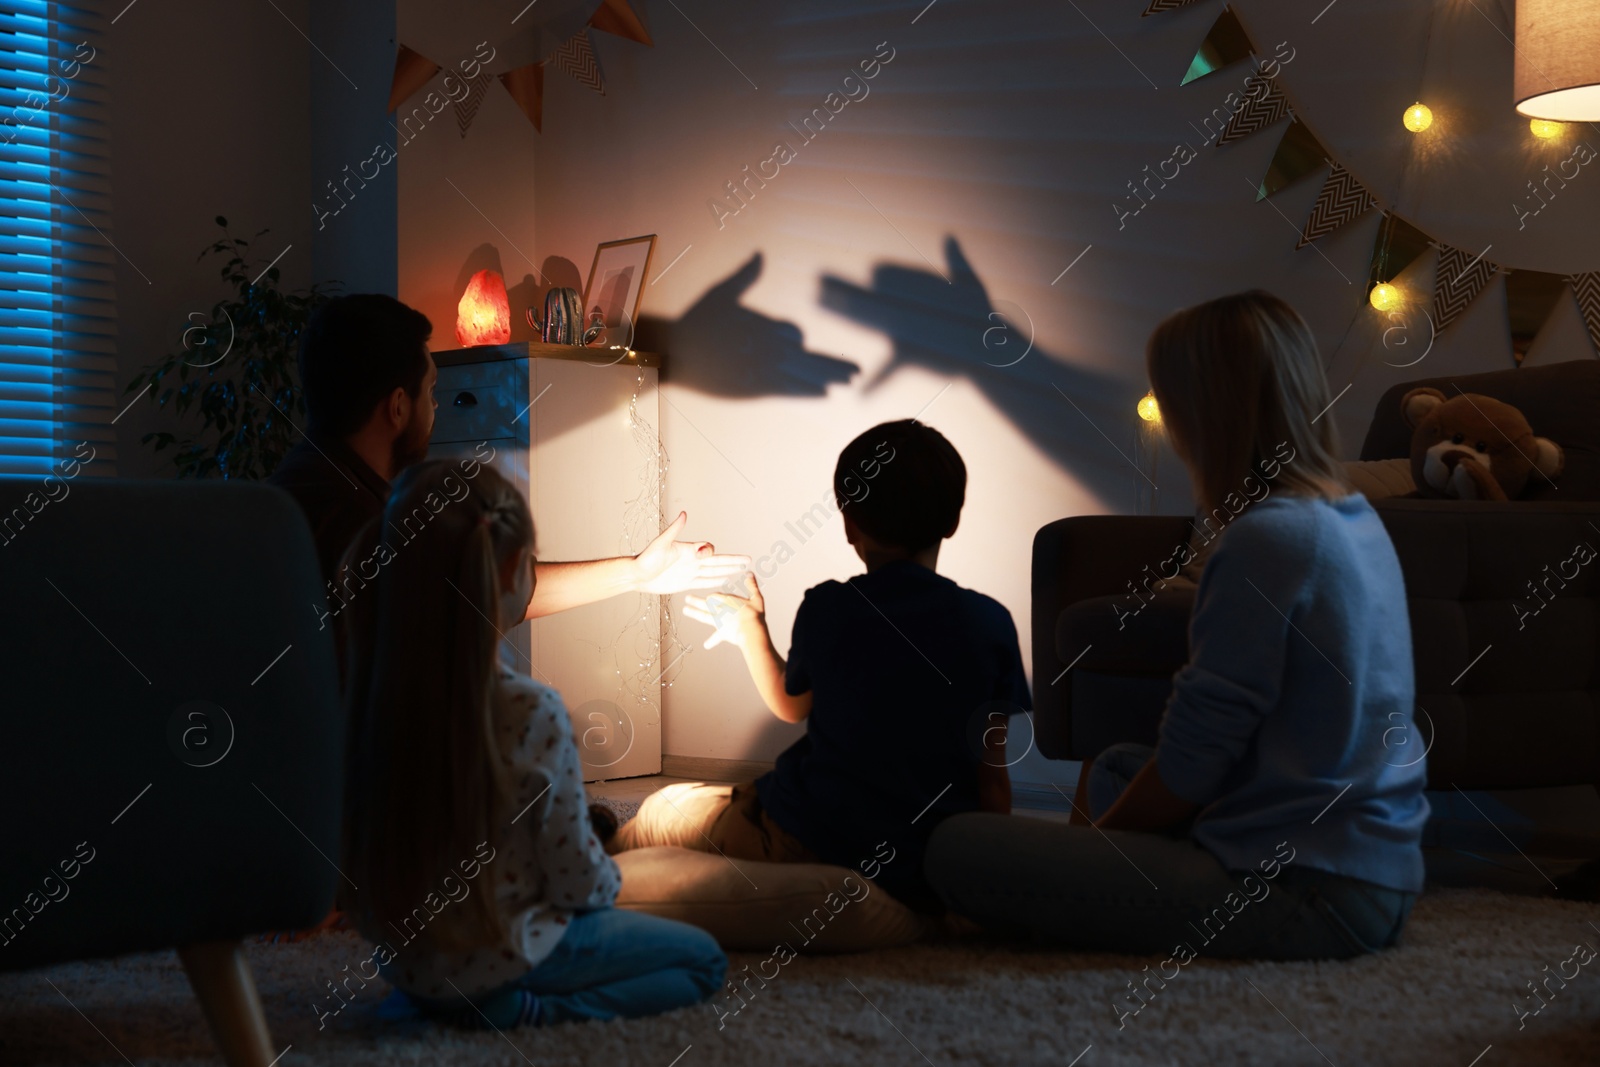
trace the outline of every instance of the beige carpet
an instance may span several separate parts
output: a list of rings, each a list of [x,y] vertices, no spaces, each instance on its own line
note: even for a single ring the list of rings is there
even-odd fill
[[[1581,941],[1600,947],[1600,907],[1476,890],[1434,890],[1419,902],[1403,948],[1355,963],[1265,964],[1194,962],[1119,1033],[1111,1006],[1114,995],[1152,959],[1018,950],[981,937],[865,955],[795,960],[719,1032],[714,1012],[706,1006],[654,1019],[468,1035],[414,1022],[386,1022],[377,1014],[382,995],[376,985],[319,1033],[314,1007],[326,977],[367,954],[355,934],[326,935],[294,946],[255,945],[250,952],[279,1050],[290,1045],[280,1067],[324,1064],[623,1065],[677,1067],[873,1064],[942,1065],[1030,1064],[1090,1067],[1107,1064],[1559,1065],[1600,1064],[1600,958],[1586,966],[1520,1032],[1513,1008],[1547,964],[1554,970]],[[217,1063],[207,1032],[174,955],[163,953],[0,976],[0,1063],[137,1065]],[[738,956],[734,968],[762,957]]]

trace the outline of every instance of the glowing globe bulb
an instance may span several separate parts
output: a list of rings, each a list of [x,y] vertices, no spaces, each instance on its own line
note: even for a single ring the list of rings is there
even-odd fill
[[[1531,132],[1536,136],[1542,139],[1553,139],[1560,138],[1565,132],[1565,123],[1537,118],[1530,121]]]
[[[1140,418],[1147,422],[1157,423],[1161,421],[1161,415],[1158,403],[1152,392],[1147,392],[1145,396],[1140,399],[1137,405],[1137,412]]]
[[[1403,296],[1398,288],[1388,283],[1380,283],[1369,292],[1369,303],[1375,309],[1381,311],[1389,311],[1403,304]]]
[[[1403,123],[1408,130],[1414,133],[1419,133],[1425,131],[1432,125],[1433,117],[1431,110],[1426,106],[1418,102],[1406,110],[1403,117]]]

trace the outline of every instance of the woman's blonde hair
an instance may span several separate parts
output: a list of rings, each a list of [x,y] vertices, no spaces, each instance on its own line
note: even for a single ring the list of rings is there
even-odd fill
[[[1216,299],[1175,313],[1156,326],[1147,345],[1147,371],[1166,429],[1195,476],[1197,499],[1204,511],[1218,509],[1230,498],[1254,497],[1249,484],[1266,477],[1282,492],[1337,499],[1350,493],[1337,453],[1339,448],[1332,420],[1323,418],[1330,403],[1328,387],[1314,337],[1305,322],[1284,300],[1257,290]]]
[[[350,722],[345,815],[345,872],[358,887],[347,902],[361,925],[382,928],[442,910],[423,907],[447,877],[457,879],[481,842],[498,850],[509,783],[497,743],[492,698],[499,631],[500,565],[518,551],[533,548],[534,528],[525,498],[492,467],[472,462],[425,461],[400,475],[383,517],[369,524],[345,558],[344,569],[357,568],[362,585],[347,632],[350,671],[345,689]],[[427,927],[427,939],[440,949],[468,949],[497,942],[504,932],[491,877],[485,877],[480,890],[450,904]]]

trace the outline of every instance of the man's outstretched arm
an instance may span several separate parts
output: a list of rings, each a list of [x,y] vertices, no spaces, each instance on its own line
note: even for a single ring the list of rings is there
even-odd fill
[[[750,556],[716,553],[711,543],[675,540],[688,521],[683,512],[637,556],[573,562],[540,562],[535,564],[536,582],[528,613],[529,619],[544,616],[627,592],[666,594],[718,587],[730,576],[749,569]]]

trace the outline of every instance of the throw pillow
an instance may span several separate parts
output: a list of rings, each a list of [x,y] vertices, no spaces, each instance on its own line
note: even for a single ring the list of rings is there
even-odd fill
[[[727,951],[770,951],[783,942],[796,951],[849,952],[898,946],[915,940],[924,933],[924,921],[860,873],[833,865],[774,863],[728,859],[718,854],[668,846],[628,850],[614,856],[623,876],[616,906],[689,923],[710,932]]]

